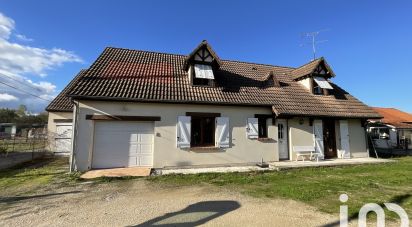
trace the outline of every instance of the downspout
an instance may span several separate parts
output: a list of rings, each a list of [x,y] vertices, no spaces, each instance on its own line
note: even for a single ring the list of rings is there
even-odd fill
[[[77,120],[79,108],[79,103],[70,98],[71,104],[72,102],[74,106],[72,128],[73,126],[72,135],[72,140],[70,156],[70,170],[68,171],[73,172],[75,169],[74,165],[75,157],[74,159],[75,153],[76,144],[77,136]]]

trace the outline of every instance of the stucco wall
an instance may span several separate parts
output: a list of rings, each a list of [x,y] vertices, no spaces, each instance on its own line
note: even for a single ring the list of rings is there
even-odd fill
[[[48,123],[47,127],[48,131],[48,137],[49,143],[48,150],[52,151],[56,151],[54,140],[56,133],[56,122],[54,122],[54,120],[59,119],[73,119],[73,113],[71,112],[48,112]]]
[[[81,171],[89,169],[91,165],[91,158],[93,147],[94,121],[85,119],[86,114],[102,114],[119,115],[142,116],[161,116],[161,121],[155,121],[154,154],[153,166],[156,168],[162,168],[166,166],[178,166],[197,165],[218,164],[259,162],[262,158],[266,161],[278,161],[277,127],[273,125],[271,120],[268,120],[268,136],[274,140],[263,142],[246,138],[246,122],[248,117],[254,117],[254,114],[271,114],[271,108],[255,107],[247,107],[204,105],[174,104],[129,103],[123,102],[83,101],[79,103],[79,110],[77,138],[75,153],[75,162],[77,169]],[[208,152],[202,151],[183,150],[176,147],[176,129],[177,117],[186,115],[186,112],[212,112],[221,113],[221,116],[229,117],[230,121],[230,131],[231,145],[229,149]]]
[[[369,155],[367,151],[366,145],[365,128],[361,126],[361,121],[357,119],[350,119],[349,121],[348,119],[349,134],[349,138],[351,157],[357,158],[355,157],[368,157]]]
[[[296,157],[293,151],[292,146],[314,146],[313,126],[309,125],[309,118],[303,118],[303,124],[298,123],[300,118],[293,118],[288,120],[289,132],[289,150],[290,156],[294,161]],[[362,157],[368,157],[367,149],[366,148],[365,129],[361,125],[361,121],[358,119],[352,119],[348,120],[350,148],[351,156],[355,158]],[[337,120],[335,124],[336,140],[337,149],[340,149],[340,140],[339,121]]]
[[[288,120],[289,134],[289,155],[292,160],[295,160],[296,156],[295,152],[293,152],[293,146],[314,146],[313,126],[310,126],[308,118],[301,118],[303,119],[303,124],[300,124],[299,121],[300,118],[293,118]]]

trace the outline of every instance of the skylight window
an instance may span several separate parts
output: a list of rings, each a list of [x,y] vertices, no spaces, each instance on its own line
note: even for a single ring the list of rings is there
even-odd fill
[[[211,79],[211,80],[215,79],[214,76],[212,68],[210,65],[196,64],[195,65],[195,78],[204,79]]]

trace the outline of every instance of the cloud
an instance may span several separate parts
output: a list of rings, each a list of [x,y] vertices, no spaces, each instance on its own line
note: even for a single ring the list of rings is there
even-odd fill
[[[19,40],[25,42],[31,42],[35,40],[30,38],[29,38],[24,35],[20,34],[15,34],[15,37]]]
[[[0,14],[0,38],[7,39],[9,38],[12,31],[13,30],[14,30],[15,23],[12,19],[5,16],[1,13]]]
[[[0,83],[0,90],[6,93],[2,94],[4,99],[11,98],[7,104],[2,103],[1,108],[6,106],[12,108],[21,104],[26,104],[28,108],[32,107],[36,112],[42,111],[49,102],[35,97],[33,95],[41,97],[47,100],[51,100],[57,95],[56,90],[56,85],[46,80],[48,71],[62,66],[67,63],[83,63],[83,60],[73,52],[59,48],[42,48],[11,41],[10,37],[15,37],[17,41],[27,42],[31,42],[35,41],[22,34],[15,33],[15,21],[0,12],[0,82],[6,83],[18,89],[15,89]],[[41,81],[33,82],[33,80],[37,80],[42,77]],[[15,98],[15,100],[8,96],[3,96],[7,94]]]
[[[11,95],[7,93],[0,93],[0,102],[1,102],[17,101],[19,99],[13,95]]]

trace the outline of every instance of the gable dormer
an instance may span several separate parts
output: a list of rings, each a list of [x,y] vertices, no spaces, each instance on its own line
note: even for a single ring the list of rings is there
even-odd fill
[[[215,72],[219,69],[220,65],[220,60],[216,54],[206,40],[203,40],[192,52],[186,59],[184,69],[188,71],[189,80],[192,85],[197,86],[213,86],[215,78]]]
[[[294,80],[299,82],[311,92],[316,95],[328,95],[330,90],[334,90],[328,80],[335,76],[335,75],[330,67],[327,63],[324,57],[317,59],[306,64],[292,71],[292,76]]]

